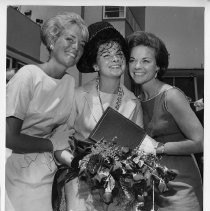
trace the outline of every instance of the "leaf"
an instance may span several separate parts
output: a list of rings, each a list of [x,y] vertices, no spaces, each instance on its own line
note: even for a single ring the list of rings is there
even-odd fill
[[[112,192],[112,190],[113,190],[115,186],[115,182],[114,178],[110,175],[109,175],[106,180],[106,187],[105,185],[106,189],[105,187],[105,192]]]
[[[104,202],[104,203],[108,204],[112,203],[113,199],[112,193],[110,192],[106,192],[103,194],[103,198],[102,198]]]
[[[137,173],[139,174],[135,174],[134,172],[133,177],[133,178],[136,182],[137,181],[144,179],[144,178],[143,174]]]
[[[87,168],[90,173],[93,174],[97,173],[97,172],[101,166],[103,162],[103,158],[99,155],[92,155],[90,158],[90,159],[87,165]]]
[[[98,171],[96,175],[95,174],[94,178],[97,179],[100,183],[103,178],[107,178],[109,174],[109,170],[108,169],[104,169],[99,171]]]
[[[151,185],[151,176],[152,176],[150,172],[148,171],[146,171],[144,175],[144,176],[146,180],[147,186],[150,187]]]
[[[164,192],[168,190],[165,182],[161,179],[159,183],[158,188],[160,192]]]

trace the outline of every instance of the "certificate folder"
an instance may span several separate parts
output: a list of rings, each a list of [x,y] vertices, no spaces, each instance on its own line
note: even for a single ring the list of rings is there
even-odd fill
[[[89,138],[91,141],[96,142],[100,140],[104,139],[108,141],[112,140],[114,138],[118,145],[128,147],[132,149],[141,144],[146,135],[146,133],[143,128],[137,125],[133,122],[125,117],[117,111],[116,111],[110,107],[108,107],[93,130],[90,135]]]

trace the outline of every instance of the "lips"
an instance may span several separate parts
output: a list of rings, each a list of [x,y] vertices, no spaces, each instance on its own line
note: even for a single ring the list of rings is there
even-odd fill
[[[137,76],[142,76],[146,73],[142,72],[134,72],[134,75]]]
[[[66,52],[66,54],[74,58],[76,58],[77,54],[74,52]]]
[[[116,65],[111,65],[108,67],[113,68],[121,68],[121,65],[119,64],[114,64]]]

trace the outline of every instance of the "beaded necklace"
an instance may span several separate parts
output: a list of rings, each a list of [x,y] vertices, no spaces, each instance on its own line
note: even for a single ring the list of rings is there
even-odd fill
[[[123,90],[119,85],[118,89],[117,98],[114,108],[115,110],[119,110],[119,108],[122,102],[122,98],[124,94]],[[96,88],[97,92],[100,102],[103,113],[104,113],[105,109],[104,111],[102,100],[100,94],[99,79],[99,77],[97,77],[96,80]],[[115,97],[114,97],[112,101],[114,101]],[[111,103],[110,104],[111,106]]]

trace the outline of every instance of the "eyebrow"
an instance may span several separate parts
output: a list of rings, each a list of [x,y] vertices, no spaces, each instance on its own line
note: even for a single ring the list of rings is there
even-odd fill
[[[151,57],[144,57],[141,59],[151,59]],[[135,57],[131,56],[129,57],[135,59],[137,59]]]
[[[99,53],[103,54],[104,53],[110,53],[110,49],[101,49],[103,50],[99,50]],[[120,53],[118,52],[123,53],[123,51],[119,48],[120,49],[116,50],[116,53]]]

